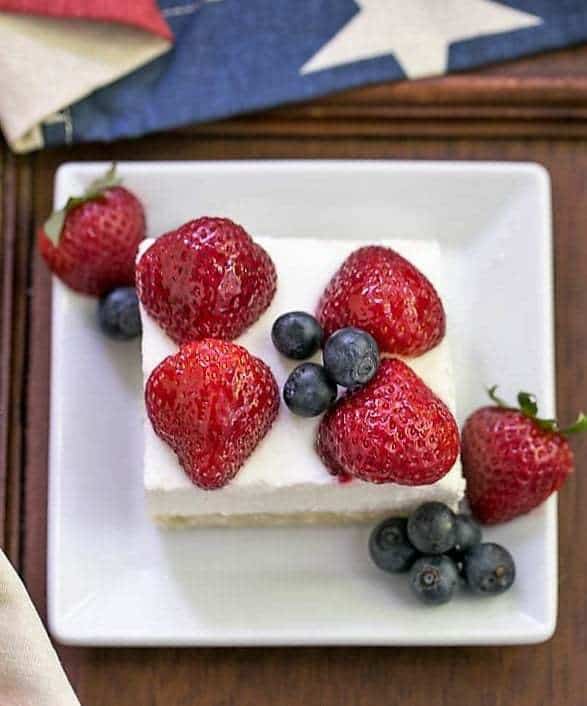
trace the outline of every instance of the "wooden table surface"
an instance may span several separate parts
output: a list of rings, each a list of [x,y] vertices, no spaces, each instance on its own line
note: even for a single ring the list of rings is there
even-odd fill
[[[45,611],[45,576],[50,280],[34,249],[34,229],[50,211],[54,171],[62,161],[94,159],[363,158],[510,160],[531,160],[545,165],[552,177],[554,207],[558,410],[565,421],[587,404],[587,314],[585,304],[587,272],[587,48],[560,52],[464,75],[437,80],[372,87],[296,107],[112,145],[89,145],[14,158],[0,142],[0,269],[0,543],[20,571],[42,616]],[[341,706],[456,706],[584,706],[587,702],[587,576],[582,542],[587,538],[587,439],[575,442],[578,471],[560,495],[560,615],[555,637],[546,644],[527,647],[485,648],[89,649],[58,647],[62,660],[84,706]]]

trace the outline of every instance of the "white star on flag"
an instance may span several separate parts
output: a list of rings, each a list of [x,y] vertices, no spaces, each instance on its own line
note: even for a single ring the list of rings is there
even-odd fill
[[[362,60],[393,54],[409,79],[443,73],[447,70],[449,49],[453,42],[535,26],[543,23],[539,17],[501,5],[489,0],[354,0],[361,10],[301,68],[300,73],[306,74]]]

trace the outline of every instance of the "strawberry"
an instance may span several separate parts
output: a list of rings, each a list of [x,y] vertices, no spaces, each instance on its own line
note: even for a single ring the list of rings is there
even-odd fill
[[[562,486],[574,466],[574,458],[566,435],[587,429],[587,418],[582,413],[571,427],[561,430],[554,420],[544,420],[537,417],[538,408],[533,395],[521,391],[518,396],[519,408],[510,407],[495,395],[496,385],[488,391],[495,405],[478,409],[466,420],[462,434],[462,454],[463,470],[467,483],[467,495],[473,513],[481,523],[493,524],[510,520],[537,507]]]
[[[153,370],[146,384],[145,397],[147,412],[156,434],[175,451],[184,470],[194,484],[204,489],[220,488],[229,482],[268,431],[277,415],[279,404],[278,387],[268,366],[253,356],[244,348],[233,343],[210,338],[183,345],[177,353],[166,358]]]
[[[412,356],[421,355],[438,344],[445,335],[445,314],[442,303],[432,284],[416,267],[390,248],[379,246],[368,246],[356,250],[347,258],[326,287],[318,306],[317,317],[327,336],[344,327],[353,327],[365,330],[375,338],[382,353]]]
[[[96,296],[105,295],[117,287],[134,285],[135,258],[139,243],[145,237],[145,218],[142,205],[136,196],[120,185],[113,165],[104,177],[93,182],[82,196],[69,198],[65,208],[54,212],[38,232],[38,244],[42,256],[53,273],[72,289],[84,294]]]
[[[137,286],[140,299],[147,312],[176,343],[210,337],[232,340],[242,334],[268,308],[275,293],[277,277],[273,262],[264,249],[255,243],[243,228],[227,219],[206,217],[188,222],[179,228],[160,237],[142,256],[137,266]]]
[[[373,483],[396,483],[410,486],[431,484],[443,477],[453,467],[459,452],[459,434],[456,422],[446,406],[405,363],[397,359],[384,359],[381,363],[375,377],[363,387],[348,393],[327,412],[320,423],[316,442],[318,454],[333,474],[349,475]]]

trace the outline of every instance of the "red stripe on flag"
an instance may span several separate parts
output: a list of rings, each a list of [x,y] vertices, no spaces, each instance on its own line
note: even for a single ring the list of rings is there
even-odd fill
[[[161,14],[154,0],[93,0],[89,1],[77,0],[0,0],[0,11],[53,17],[58,18],[80,19],[104,22],[114,22],[136,27],[169,40],[173,39],[172,31]]]

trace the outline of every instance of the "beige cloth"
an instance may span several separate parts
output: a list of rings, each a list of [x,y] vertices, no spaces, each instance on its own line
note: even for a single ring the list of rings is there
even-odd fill
[[[15,151],[28,151],[42,146],[40,123],[100,87],[106,85],[166,52],[171,46],[169,41],[142,30],[117,24],[0,13],[0,125],[7,140]]]
[[[65,675],[41,621],[22,583],[5,556],[0,549],[0,706],[80,706],[78,701]]]

